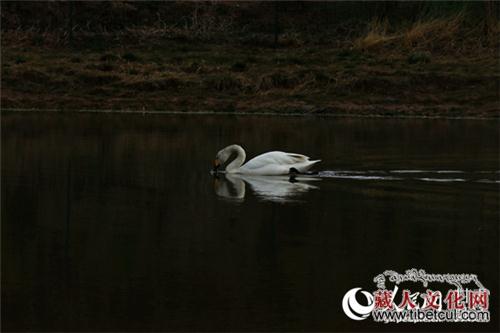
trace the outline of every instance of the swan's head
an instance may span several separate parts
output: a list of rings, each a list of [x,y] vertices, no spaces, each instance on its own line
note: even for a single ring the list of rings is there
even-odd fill
[[[243,150],[240,145],[233,144],[222,149],[217,153],[215,159],[214,158],[213,171],[215,171],[216,172],[219,168],[229,160],[233,154],[236,154],[240,151],[244,151]]]
[[[213,171],[216,172],[217,172],[221,164],[219,159],[216,157],[213,163]]]
[[[221,165],[225,163],[229,158],[231,154],[231,151],[228,149],[230,146],[219,151],[216,155],[215,160],[214,158],[213,169],[215,171],[217,171]]]

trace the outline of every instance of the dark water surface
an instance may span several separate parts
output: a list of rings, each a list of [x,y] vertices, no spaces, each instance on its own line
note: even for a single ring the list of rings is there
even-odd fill
[[[38,331],[190,331],[195,330],[258,331],[469,330],[498,330],[499,208],[499,127],[496,121],[462,120],[309,118],[303,117],[214,116],[3,113],[2,126],[2,329]],[[346,317],[340,304],[346,291],[355,287],[375,291],[374,276],[389,269],[402,273],[409,268],[423,268],[429,273],[474,273],[491,292],[491,322],[486,324],[379,324],[370,319],[357,322]],[[323,159],[318,177],[300,178],[293,184],[285,177],[247,179],[210,176],[209,170],[216,151],[231,143],[241,143],[250,157],[271,150],[291,151]]]

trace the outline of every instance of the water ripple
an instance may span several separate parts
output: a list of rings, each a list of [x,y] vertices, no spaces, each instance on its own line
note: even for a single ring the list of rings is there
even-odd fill
[[[327,170],[318,172],[318,177],[323,178],[351,179],[356,180],[372,180],[391,181],[412,180],[430,182],[440,182],[444,183],[461,182],[469,182],[493,184],[500,184],[499,174],[500,172],[496,170],[484,171],[486,170],[474,171],[452,170],[426,170],[410,169],[406,170],[400,169],[395,170]],[[449,177],[455,175],[459,177]]]

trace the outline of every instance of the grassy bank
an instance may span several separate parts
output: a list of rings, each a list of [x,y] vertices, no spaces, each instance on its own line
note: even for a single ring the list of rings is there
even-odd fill
[[[482,28],[464,28],[462,13],[445,18],[420,21],[395,28],[383,20],[373,20],[357,33],[348,36],[337,33],[316,35],[314,41],[298,33],[281,33],[277,45],[273,44],[273,36],[264,34],[241,35],[230,39],[204,38],[177,30],[155,29],[131,29],[117,33],[81,34],[69,43],[50,42],[58,37],[53,33],[18,31],[4,32],[2,38],[2,108],[67,109],[162,110],[189,111],[333,113],[364,115],[391,115],[499,117],[499,83],[500,73],[498,51],[497,30],[489,33],[488,41],[484,39]]]

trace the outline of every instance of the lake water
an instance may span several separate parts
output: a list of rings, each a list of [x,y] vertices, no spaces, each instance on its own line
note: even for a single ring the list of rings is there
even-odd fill
[[[248,116],[34,113],[3,113],[2,118],[2,318],[3,330],[56,331],[205,331],[289,331],[486,330],[498,330],[499,238],[499,127],[496,121],[468,120],[391,119]],[[388,269],[402,273],[411,268],[425,269],[429,273],[474,273],[491,293],[491,323],[478,324],[380,324],[372,320],[354,321],[345,316],[341,304],[345,292],[354,287],[375,291],[374,277]],[[209,173],[216,151],[234,142],[243,145],[249,158],[272,149],[294,152],[322,159],[317,176],[299,177],[291,183],[287,177],[214,177]]]

